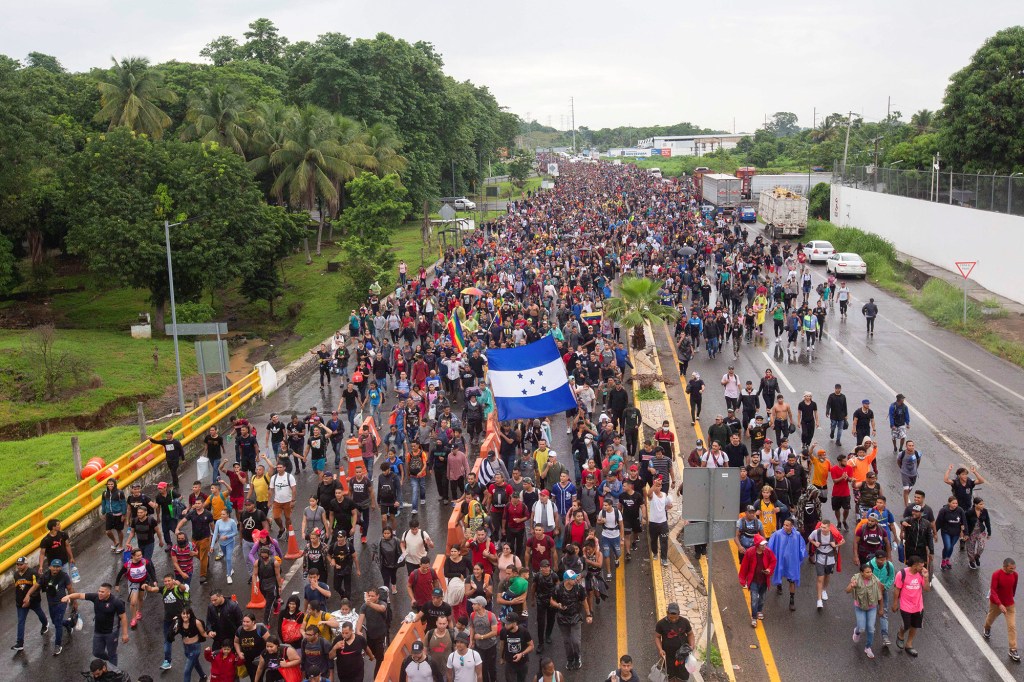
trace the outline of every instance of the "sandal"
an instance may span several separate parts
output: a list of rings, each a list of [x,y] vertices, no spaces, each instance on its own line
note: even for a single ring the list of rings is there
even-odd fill
[[[898,635],[897,634],[896,643],[898,649],[903,649],[904,647],[904,639],[902,636]]]
[[[905,650],[906,653],[912,657],[916,657],[918,656],[918,652],[912,647],[907,647]]]

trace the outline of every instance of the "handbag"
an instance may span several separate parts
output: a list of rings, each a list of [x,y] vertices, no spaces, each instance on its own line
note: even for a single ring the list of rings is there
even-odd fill
[[[790,422],[788,429],[788,434],[792,435],[796,432],[796,428],[795,424],[791,423]]]
[[[660,660],[651,667],[648,677],[649,682],[667,682],[667,675],[665,671],[665,664]]]
[[[303,635],[303,629],[301,624],[296,621],[287,618],[282,620],[281,625],[281,630],[282,638],[287,642],[295,642],[301,639]]]
[[[844,419],[843,422],[843,428],[844,430],[848,430],[849,428],[849,421],[848,419]]]

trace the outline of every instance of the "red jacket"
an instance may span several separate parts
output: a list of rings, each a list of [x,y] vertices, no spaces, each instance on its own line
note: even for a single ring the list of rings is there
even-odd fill
[[[233,650],[228,656],[223,656],[219,648],[215,652],[208,646],[204,651],[204,657],[211,665],[210,678],[210,682],[236,682],[237,678],[236,673],[236,666],[242,663],[243,659],[239,658]]]
[[[756,550],[752,549],[744,553],[744,555],[739,572],[739,581],[742,586],[747,587],[751,584],[754,572],[755,558]],[[766,546],[762,554],[765,567],[770,573],[766,576],[766,582],[770,584],[771,580],[771,576],[775,569],[776,565],[776,558],[774,553]]]
[[[1008,573],[1000,568],[995,571],[992,576],[990,590],[990,602],[993,604],[1007,606],[1013,606],[1015,602],[1014,598],[1018,580],[1018,575],[1016,571]]]

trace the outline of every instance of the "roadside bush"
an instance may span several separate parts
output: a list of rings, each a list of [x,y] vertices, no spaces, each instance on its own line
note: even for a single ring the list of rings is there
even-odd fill
[[[216,313],[210,304],[203,302],[187,302],[176,305],[176,317],[179,324],[194,324],[211,322],[214,318]]]

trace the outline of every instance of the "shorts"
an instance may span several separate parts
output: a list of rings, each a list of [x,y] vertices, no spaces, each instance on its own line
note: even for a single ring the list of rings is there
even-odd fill
[[[274,518],[279,518],[283,512],[287,519],[291,517],[293,502],[288,502],[282,503],[274,502],[272,504],[273,511],[272,516]]]
[[[143,583],[135,583],[130,581],[127,583],[128,587],[128,594],[130,595],[137,592],[140,592]]]
[[[840,509],[849,510],[851,509],[851,496],[837,496],[833,495],[831,502],[832,511],[839,511]]]
[[[903,426],[897,426],[891,428],[891,435],[892,439],[897,440],[901,440],[906,438],[907,434],[907,429],[905,425]]]
[[[835,570],[835,564],[822,564],[815,562],[815,572],[817,577],[832,575]]]
[[[903,490],[908,491],[912,489],[916,484],[918,477],[917,475],[911,476],[906,475],[901,473],[901,477]]]
[[[900,613],[903,625],[902,628],[904,631],[910,628],[919,629],[923,627],[923,611],[912,613],[900,609]]]
[[[105,514],[105,530],[109,531],[118,530],[122,530],[124,526],[124,515]]]
[[[621,538],[617,537],[613,538],[607,538],[602,535],[600,538],[600,543],[602,554],[605,558],[612,556],[613,553],[617,559],[621,554]]]
[[[630,518],[626,516],[623,516],[624,529],[627,532],[639,534],[643,532],[643,527],[642,522],[639,516],[635,518]]]
[[[326,464],[326,457],[321,459],[311,459],[311,466],[313,471],[318,473],[324,471]]]

